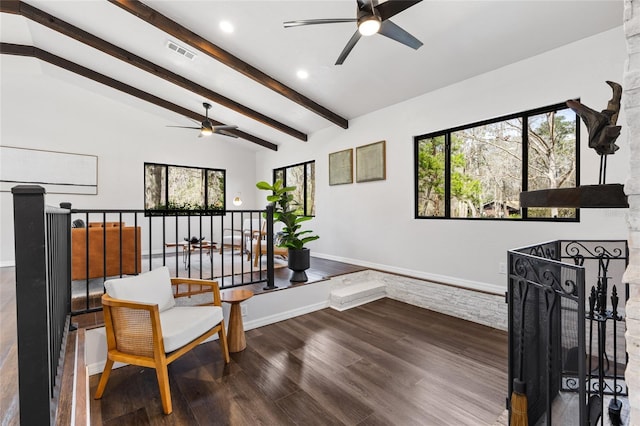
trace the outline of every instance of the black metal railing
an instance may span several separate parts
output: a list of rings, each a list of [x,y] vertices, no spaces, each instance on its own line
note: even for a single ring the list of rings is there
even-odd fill
[[[72,210],[70,203],[61,203],[60,208],[46,206],[44,188],[32,184],[13,187],[17,328],[20,416],[20,424],[46,424],[55,421],[52,408],[58,373],[61,369],[62,352],[71,315],[103,309],[99,300],[104,292],[104,281],[110,277],[138,274],[162,266],[173,267],[172,275],[219,280],[221,288],[226,288],[265,282],[265,289],[274,289],[273,228],[273,207],[269,206],[264,210],[227,211],[223,216],[183,215],[145,216],[142,210]],[[256,258],[255,244],[266,246],[258,251],[267,255],[267,259]]]
[[[185,212],[147,215],[144,210],[122,210],[72,209],[72,221],[75,227],[72,231],[72,313],[77,314],[101,309],[100,298],[104,291],[104,281],[110,278],[136,274],[164,266],[169,268],[172,276],[180,276],[204,279],[216,279],[222,289],[255,284],[264,284],[266,289],[274,288],[273,229],[273,208],[269,206],[263,210],[242,210],[226,211],[224,215],[189,214]],[[267,255],[265,260],[260,256],[256,259],[255,244],[265,245],[257,251]]]
[[[70,232],[70,209],[45,206],[45,190],[38,186],[25,185],[13,187],[15,254],[16,296],[20,424],[49,424],[54,420],[50,410],[60,364],[62,348],[69,322],[70,302]]]
[[[621,398],[627,395],[624,374],[627,362],[624,337],[624,303],[628,297],[628,286],[621,281],[628,262],[627,241],[559,240],[508,251],[509,269],[509,397],[514,388],[514,380],[525,384],[528,407],[527,415],[530,424],[542,423],[549,425],[554,421],[561,425],[568,417],[582,425],[604,424],[605,407],[608,406],[609,418],[620,417]],[[561,393],[577,394],[577,398],[557,398]],[[563,419],[558,413],[568,416]]]

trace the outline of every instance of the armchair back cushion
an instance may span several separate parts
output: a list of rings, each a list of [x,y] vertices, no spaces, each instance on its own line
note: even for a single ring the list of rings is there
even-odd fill
[[[151,304],[157,304],[160,312],[163,312],[175,306],[175,301],[173,296],[170,276],[168,268],[166,266],[135,276],[109,280],[104,283],[107,294],[112,297],[118,299]]]

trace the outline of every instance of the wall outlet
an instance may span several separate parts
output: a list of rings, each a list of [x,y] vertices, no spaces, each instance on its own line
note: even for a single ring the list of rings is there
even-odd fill
[[[499,269],[498,267],[499,274],[507,275],[507,267],[506,263],[502,262],[500,263],[499,264]]]
[[[243,305],[245,304],[241,305],[241,316],[247,316],[248,309],[247,305]]]

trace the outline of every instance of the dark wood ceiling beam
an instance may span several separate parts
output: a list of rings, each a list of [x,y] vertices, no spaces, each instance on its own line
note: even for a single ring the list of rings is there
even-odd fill
[[[0,0],[0,12],[6,13],[19,14],[19,9],[20,1],[18,0]]]
[[[185,78],[106,41],[28,4],[20,1],[2,1],[0,11],[10,13],[19,14],[31,20],[94,48],[172,83],[255,120],[303,141],[308,139],[306,134],[228,98],[222,95]]]
[[[233,55],[176,22],[137,0],[109,0],[109,1],[159,29],[177,38],[187,44],[207,54],[217,60],[268,88],[345,129],[348,129],[348,121],[344,118],[315,102]]]
[[[203,120],[202,114],[192,111],[151,94],[104,75],[73,62],[33,46],[20,45],[1,42],[0,45],[0,54],[4,54],[34,57],[112,88],[176,113],[190,118],[197,121]],[[278,146],[272,143],[240,130],[236,129],[226,131],[244,139],[277,152]],[[213,125],[225,125],[223,123],[210,119]]]

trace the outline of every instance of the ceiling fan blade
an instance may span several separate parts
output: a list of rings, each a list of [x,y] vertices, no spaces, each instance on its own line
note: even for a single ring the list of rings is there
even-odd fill
[[[233,130],[238,128],[238,126],[236,125],[215,125],[217,126],[213,126],[213,131],[216,132],[220,130]]]
[[[423,0],[389,0],[376,6],[375,8],[378,13],[383,21],[392,17],[397,14],[422,1]]]
[[[360,38],[361,36],[360,32],[357,30],[355,32],[344,48],[337,60],[335,64],[336,65],[342,65],[353,48],[356,44]]]
[[[423,45],[423,43],[391,21],[387,20],[388,21],[383,21],[380,29],[378,33],[403,44],[414,49],[417,49]]]
[[[239,137],[235,135],[230,133],[225,130],[215,130],[214,133],[230,137],[234,138],[238,138]]]
[[[194,129],[201,130],[201,127],[197,127],[181,126],[175,126],[167,125],[166,127],[183,128],[190,129]]]
[[[357,22],[357,19],[353,18],[337,18],[335,19],[320,19],[304,20],[288,21],[283,23],[284,27],[287,28],[310,25],[325,24],[340,23]]]

